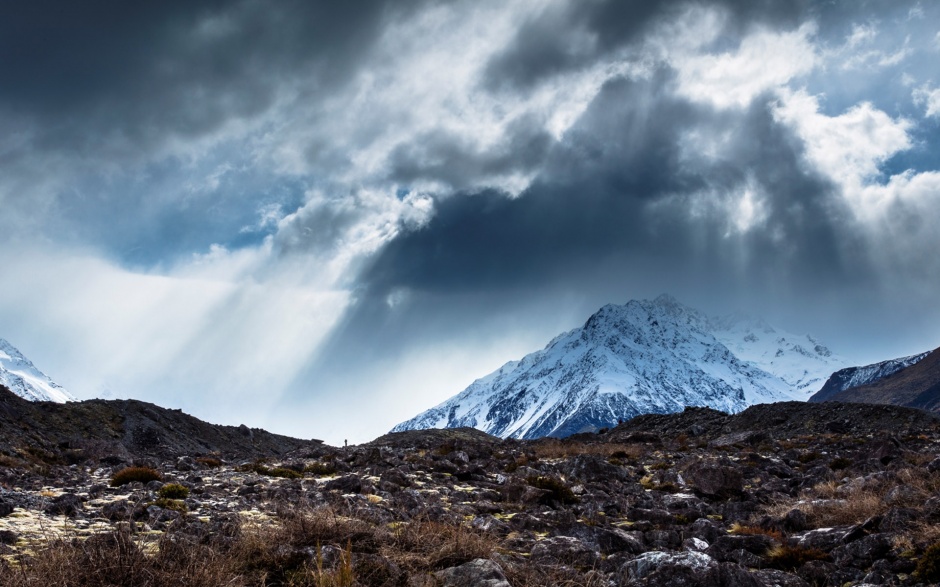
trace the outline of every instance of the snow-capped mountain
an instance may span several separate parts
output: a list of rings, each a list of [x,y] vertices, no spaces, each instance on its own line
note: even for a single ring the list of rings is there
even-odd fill
[[[393,432],[413,429],[470,426],[498,436],[520,438],[559,436],[612,425],[640,414],[677,412],[688,406],[706,406],[733,413],[753,404],[807,399],[802,384],[816,377],[824,358],[831,359],[832,353],[814,341],[813,352],[796,343],[801,339],[760,324],[760,329],[736,319],[715,320],[664,295],[653,301],[632,301],[624,305],[607,305],[591,316],[583,326],[558,336],[542,350],[515,361],[478,380],[453,398],[393,428]],[[750,361],[732,352],[723,340],[734,347]],[[771,341],[784,340],[774,348]]]
[[[712,334],[740,359],[751,362],[786,382],[800,398],[805,400],[819,389],[834,371],[850,365],[851,361],[830,351],[827,347],[809,335],[796,335],[771,326],[760,319],[742,315],[733,315],[712,321]]]
[[[77,400],[67,390],[55,383],[46,375],[39,370],[17,349],[4,339],[0,339],[0,383],[18,396],[31,401],[50,401],[58,403],[63,403]]]
[[[920,354],[858,367],[849,367],[834,372],[821,389],[808,400],[812,402],[822,402],[848,389],[871,384],[888,377],[919,362],[931,353],[925,352]]]

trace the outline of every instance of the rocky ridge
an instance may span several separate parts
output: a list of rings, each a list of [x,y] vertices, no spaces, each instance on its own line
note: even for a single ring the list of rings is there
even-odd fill
[[[0,385],[0,458],[7,464],[66,464],[91,460],[125,461],[135,458],[165,459],[185,454],[218,454],[228,458],[249,458],[280,455],[289,451],[317,445],[321,441],[295,439],[244,426],[226,426],[210,424],[182,412],[135,400],[92,400],[63,403],[27,401]]]
[[[562,439],[503,440],[469,428],[391,433],[364,445],[342,449],[311,443],[261,459],[226,458],[200,451],[144,457],[129,451],[122,461],[87,456],[70,465],[37,463],[0,469],[0,542],[6,566],[0,564],[0,584],[15,586],[34,584],[236,585],[592,586],[687,586],[927,585],[940,580],[932,566],[940,541],[940,420],[930,414],[901,407],[795,402],[751,407],[735,416],[697,407],[676,414],[642,416],[609,430]],[[154,468],[163,479],[111,487],[110,480],[132,465]],[[160,499],[170,482],[187,487],[189,496],[175,500]]]

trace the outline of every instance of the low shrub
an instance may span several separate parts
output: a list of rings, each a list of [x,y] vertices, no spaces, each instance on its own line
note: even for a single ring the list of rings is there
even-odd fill
[[[830,560],[830,556],[824,552],[818,549],[787,545],[784,544],[770,549],[767,554],[767,558],[770,566],[777,569],[787,571],[793,571],[797,569],[807,562],[821,560]]]
[[[549,491],[547,496],[548,500],[567,504],[577,503],[578,499],[571,490],[559,480],[548,476],[532,476],[526,479],[528,484],[533,487],[544,490]]]
[[[933,584],[940,583],[940,541],[927,548],[923,555],[918,560],[914,575],[917,580]]]
[[[811,462],[815,461],[822,457],[821,453],[814,451],[808,451],[810,452],[801,453],[796,459],[802,464],[807,464]]]
[[[194,460],[198,463],[204,466],[212,468],[216,468],[221,467],[223,463],[220,459],[213,457],[198,457]]]
[[[307,464],[304,468],[304,472],[317,476],[323,476],[334,475],[337,471],[336,466],[332,463],[314,462],[316,463]]]
[[[303,474],[295,470],[284,467],[279,467],[271,468],[261,467],[262,470],[257,471],[261,474],[272,477],[291,479],[299,479],[303,477]]]
[[[125,485],[129,483],[136,482],[146,483],[156,480],[162,480],[162,475],[155,469],[148,467],[128,467],[119,471],[111,477],[111,487],[116,487]]]
[[[160,488],[158,492],[159,497],[169,499],[184,499],[188,497],[191,491],[186,487],[177,483],[169,483]]]
[[[836,471],[845,469],[852,465],[853,460],[845,457],[837,457],[831,461],[829,465],[832,470]]]
[[[284,467],[275,467],[271,468],[259,463],[254,463],[241,466],[237,470],[244,472],[253,472],[262,475],[273,477],[291,479],[299,479],[303,477],[303,474],[295,470]]]

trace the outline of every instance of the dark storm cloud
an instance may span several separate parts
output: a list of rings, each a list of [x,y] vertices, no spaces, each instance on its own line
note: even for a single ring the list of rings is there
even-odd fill
[[[870,276],[864,270],[864,260],[845,246],[853,239],[840,228],[846,213],[831,184],[804,165],[802,143],[774,119],[768,99],[757,99],[747,111],[719,111],[675,97],[673,73],[665,69],[649,80],[614,79],[603,88],[582,118],[550,154],[543,173],[527,191],[514,200],[492,190],[440,200],[434,218],[422,229],[406,232],[391,242],[362,276],[358,300],[328,344],[320,366],[382,358],[420,342],[445,339],[454,332],[471,330],[479,321],[516,312],[561,290],[605,303],[623,301],[628,292],[651,287],[671,291],[694,290],[705,296],[743,290],[751,295],[800,299],[804,292],[863,285]],[[751,184],[759,190],[764,219],[755,229],[736,235],[723,195],[739,193]],[[690,130],[717,136],[730,130],[726,154],[718,160],[692,154],[683,145]]]
[[[546,131],[540,120],[529,114],[507,123],[506,138],[499,146],[481,150],[460,137],[442,130],[424,133],[411,142],[397,146],[389,156],[390,177],[406,185],[420,180],[437,180],[451,186],[473,185],[477,178],[537,170],[542,164],[554,141],[553,137]]]
[[[512,42],[502,51],[495,55],[487,65],[485,83],[491,89],[506,88],[518,91],[527,89],[538,82],[564,72],[579,69],[612,53],[643,40],[654,22],[667,22],[694,4],[684,0],[653,2],[642,0],[575,2],[541,11],[520,26]],[[808,2],[801,0],[775,1],[721,0],[709,4],[726,9],[730,17],[725,34],[737,36],[747,27],[759,24],[782,28],[791,27],[808,14]]]
[[[302,91],[313,91],[340,83],[354,68],[350,65],[370,47],[385,16],[412,8],[416,2],[390,4],[379,0],[351,3],[285,1],[281,2],[195,0],[183,2],[135,3],[101,0],[82,3],[42,1],[7,6],[0,27],[0,76],[4,81],[0,96],[0,109],[36,120],[42,125],[38,147],[91,146],[101,137],[116,132],[138,148],[169,133],[193,137],[213,130],[230,118],[255,116],[270,105],[282,80],[297,77]]]
[[[0,191],[6,210],[5,221],[16,227],[38,207],[48,210],[41,228],[67,243],[92,244],[124,264],[150,266],[220,243],[234,247],[255,244],[277,226],[255,231],[260,208],[279,205],[285,215],[301,205],[309,180],[278,172],[253,142],[259,139],[243,131],[206,151],[197,141],[212,138],[229,124],[262,121],[285,95],[299,104],[315,104],[345,84],[389,21],[410,13],[421,1],[393,2],[370,0],[355,3],[245,0],[142,3],[95,0],[86,3],[39,1],[9,5],[0,21],[0,119],[8,145],[0,144],[0,160],[5,170]],[[283,113],[273,112],[271,124],[287,124]],[[38,193],[55,203],[40,205]]]

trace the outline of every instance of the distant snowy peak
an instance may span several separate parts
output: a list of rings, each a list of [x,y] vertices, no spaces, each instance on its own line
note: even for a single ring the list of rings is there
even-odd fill
[[[916,355],[890,360],[863,366],[844,368],[833,373],[818,392],[810,398],[810,402],[822,402],[846,390],[871,384],[888,377],[919,362],[928,356],[931,352],[925,352]]]
[[[804,400],[817,391],[834,371],[850,365],[851,361],[835,353],[810,335],[796,335],[776,328],[759,319],[742,315],[734,315],[714,320],[711,326],[713,335],[740,358],[749,361],[786,382]]]
[[[471,426],[501,437],[529,438],[565,435],[612,425],[640,414],[677,412],[688,406],[705,406],[733,413],[756,403],[807,399],[803,386],[818,376],[823,364],[839,360],[813,340],[782,333],[764,324],[758,325],[730,318],[718,321],[665,295],[651,301],[632,301],[623,305],[605,305],[580,327],[556,337],[545,347],[474,382],[460,394],[398,426],[393,430]]]
[[[17,349],[4,339],[0,339],[0,383],[18,396],[31,401],[49,401],[59,403],[77,400],[68,391],[54,382],[37,368]]]

